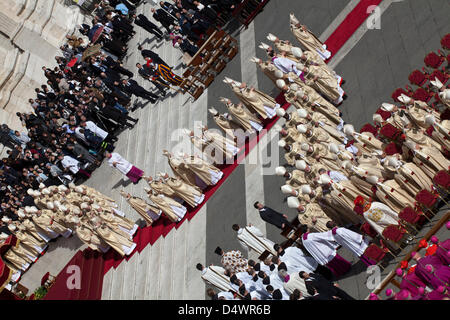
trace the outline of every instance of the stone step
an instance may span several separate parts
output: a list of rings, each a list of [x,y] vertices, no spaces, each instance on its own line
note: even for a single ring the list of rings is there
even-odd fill
[[[184,280],[183,300],[204,300],[205,296],[205,285],[201,277],[200,273],[196,268],[196,264],[199,263],[205,264],[206,256],[205,257],[206,245],[206,241],[205,237],[206,233],[206,220],[207,204],[205,204],[193,218],[189,222],[187,225],[186,234],[186,255],[184,273]]]
[[[104,276],[103,278],[102,293],[101,299],[104,300],[111,300],[111,294],[113,278],[114,273],[114,269],[112,267]]]
[[[111,300],[121,300],[122,298],[122,290],[125,283],[126,282],[124,276],[125,273],[124,270],[126,267],[127,263],[122,262],[116,269],[112,268],[113,272],[111,291]],[[125,285],[129,285],[128,283]]]
[[[146,245],[148,246],[138,254],[138,261],[136,267],[136,271],[134,287],[134,291],[133,300],[140,300],[144,298],[147,284],[146,282],[147,278],[147,274],[146,271],[148,267],[150,260],[151,253],[150,245]]]
[[[150,250],[150,257],[148,266],[147,270],[143,271],[147,274],[146,281],[146,288],[145,294],[143,298],[145,300],[156,300],[158,295],[158,291],[160,279],[159,275],[160,273],[162,253],[162,249],[164,245],[164,238],[160,238],[151,246],[147,246],[144,250]]]
[[[189,236],[188,231],[190,222],[186,221],[174,232],[172,229],[174,233],[173,265],[174,272],[172,272],[171,282],[172,286],[171,290],[172,294],[171,299],[176,300],[183,300],[183,295],[185,279],[185,273],[187,268],[186,259],[187,254],[186,249],[186,243]]]
[[[134,298],[134,290],[136,286],[136,275],[138,271],[137,267],[138,265],[139,255],[137,251],[127,262],[126,260],[121,263],[125,265],[123,272],[124,273],[122,290],[121,299],[124,300],[130,300]]]
[[[174,246],[175,230],[173,230],[166,235],[162,244],[161,251],[160,263],[159,284],[157,298],[157,300],[170,300],[172,293],[172,287],[173,275],[176,270],[174,264]]]

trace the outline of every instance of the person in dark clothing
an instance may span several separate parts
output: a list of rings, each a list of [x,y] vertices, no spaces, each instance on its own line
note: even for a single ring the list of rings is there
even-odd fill
[[[153,34],[159,39],[157,40],[162,40],[163,38],[163,33],[155,24],[150,21],[149,21],[147,17],[141,14],[137,15],[139,16],[133,15],[134,21],[135,24],[143,28],[148,32]]]
[[[2,124],[0,128],[0,143],[7,147],[11,149],[14,148],[14,140],[11,138],[10,133],[11,129],[5,124]]]
[[[300,278],[304,279],[307,288],[312,286],[319,294],[324,296],[331,300],[338,298],[342,300],[356,300],[349,295],[344,291],[340,289],[338,285],[326,279],[322,275],[314,273],[309,274],[304,271],[300,271],[299,274]],[[313,289],[308,289],[308,292],[313,292]]]
[[[140,50],[142,55],[144,59],[149,58],[151,59],[158,64],[163,64],[167,66],[170,66],[165,61],[161,59],[159,55],[154,52],[150,50],[143,49],[142,46],[138,45],[138,50]]]
[[[134,75],[132,72],[122,66],[122,64],[118,61],[113,61],[115,60],[111,57],[109,56],[103,57],[105,56],[101,56],[101,58],[102,64],[106,66],[110,69],[116,71],[116,72],[124,75],[130,77],[128,78],[132,78]]]
[[[175,19],[169,15],[164,11],[161,9],[156,9],[152,8],[151,11],[153,14],[153,18],[161,23],[162,25],[167,31],[169,33],[171,32],[170,27],[171,25],[175,25]]]
[[[97,158],[93,155],[85,148],[80,144],[78,143],[74,143],[76,144],[70,144],[66,146],[67,150],[71,152],[76,160],[84,162],[88,162],[97,166],[101,164],[100,163]]]
[[[287,220],[287,215],[283,214],[280,213],[270,208],[265,206],[257,201],[257,202],[254,203],[254,207],[258,210],[260,215],[263,220],[275,226],[280,229],[284,229],[287,226],[293,227],[291,223]]]
[[[126,126],[130,128],[134,127],[126,121],[128,120],[135,122],[133,123],[138,123],[138,119],[134,119],[123,113],[119,110],[117,108],[113,107],[103,104],[100,108],[100,112],[106,117],[113,120],[118,123],[122,126]]]
[[[127,93],[132,94],[145,99],[151,101],[151,103],[155,103],[158,96],[148,91],[137,83],[136,81],[131,79],[127,80],[123,79],[125,80],[122,80],[122,90]]]
[[[187,53],[191,56],[194,56],[198,51],[198,47],[189,43],[190,42],[185,39],[179,38],[177,40],[178,47],[179,46],[182,51]]]

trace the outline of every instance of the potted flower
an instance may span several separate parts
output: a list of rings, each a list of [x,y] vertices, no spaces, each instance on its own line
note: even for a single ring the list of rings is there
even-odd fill
[[[40,300],[46,295],[48,291],[46,287],[44,286],[39,286],[34,292],[34,300]]]

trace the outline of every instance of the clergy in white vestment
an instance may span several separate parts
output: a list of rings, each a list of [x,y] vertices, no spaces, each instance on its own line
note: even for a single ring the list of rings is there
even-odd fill
[[[302,239],[302,243],[305,248],[321,266],[326,266],[334,273],[337,278],[349,271],[352,264],[337,254],[337,249],[339,245],[335,240],[331,231],[318,233],[309,233],[307,225],[302,225],[299,230],[303,232]]]
[[[315,257],[307,256],[300,248],[294,247],[289,247],[283,250],[277,243],[273,248],[278,252],[279,256],[279,262],[284,262],[287,266],[289,272],[297,272],[302,271],[311,272],[315,272],[318,266],[318,262],[313,258]]]
[[[77,174],[80,168],[80,162],[77,160],[67,155],[63,156],[64,155],[60,155],[59,158],[61,160],[61,164],[65,169],[69,169],[73,174]]]
[[[241,245],[246,249],[250,249],[255,251],[259,256],[266,250],[272,253],[272,254],[276,254],[273,248],[274,242],[264,237],[264,234],[257,228],[251,224],[245,227],[241,228],[236,224],[232,226],[234,231],[237,231],[237,237]]]
[[[225,269],[219,266],[212,265],[208,267],[205,267],[199,263],[196,267],[198,270],[202,272],[201,276],[205,283],[212,285],[223,291],[227,291],[231,290],[230,282],[230,278],[225,275]]]
[[[299,276],[299,272],[293,272],[289,274],[289,278],[288,279],[284,284],[284,288],[289,294],[293,293],[295,289],[298,289],[301,293],[303,297],[308,297],[312,296],[308,293],[304,279],[303,279]]]
[[[218,293],[217,296],[219,300],[240,300],[236,298],[235,298],[233,294],[230,292],[229,292],[222,291]]]
[[[136,167],[129,162],[125,159],[119,154],[115,152],[112,153],[106,152],[106,158],[108,158],[108,164],[112,167],[116,168],[117,169],[124,175],[128,178],[135,184],[140,180],[144,173],[145,172]]]
[[[363,255],[365,251],[369,245],[369,240],[360,234],[343,227],[339,228],[336,225],[333,221],[328,221],[327,225],[331,230],[335,240],[338,244],[347,249],[363,261],[367,265],[372,265],[372,263],[366,259]]]
[[[398,214],[385,204],[380,202],[369,202],[364,200],[358,197],[355,201],[355,212],[363,215],[365,219],[371,226],[376,232],[382,235],[385,228],[391,225],[399,225],[399,219]]]
[[[90,121],[86,121],[85,124],[85,126],[82,122],[80,125],[85,128],[89,130],[95,134],[97,136],[101,137],[103,141],[108,136],[108,132],[105,131],[96,125],[94,122]]]

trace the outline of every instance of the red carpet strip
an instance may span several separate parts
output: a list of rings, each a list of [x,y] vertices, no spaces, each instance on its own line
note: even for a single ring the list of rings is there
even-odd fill
[[[383,0],[361,0],[357,6],[349,13],[343,21],[330,36],[325,42],[327,46],[327,50],[331,51],[331,56],[329,60],[335,55],[354,33],[362,24],[369,16],[371,12],[367,13],[369,7],[375,5],[379,5]]]

